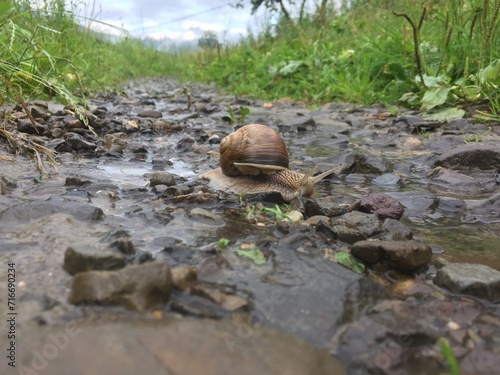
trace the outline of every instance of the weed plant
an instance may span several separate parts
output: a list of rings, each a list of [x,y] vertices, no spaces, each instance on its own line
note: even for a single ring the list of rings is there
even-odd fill
[[[399,101],[410,106],[420,106],[423,111],[431,113],[442,107],[466,106],[471,104],[488,103],[493,114],[500,114],[500,36],[499,27],[500,0],[456,0],[447,2],[431,1],[416,2],[411,0],[357,0],[329,10],[322,23],[318,21],[319,14],[312,13],[303,17],[300,23],[281,18],[277,25],[257,35],[250,35],[235,46],[227,47],[221,56],[192,61],[184,72],[185,79],[209,79],[233,92],[271,99],[285,97],[312,102],[348,101],[365,104],[380,102],[395,104]]]
[[[71,104],[85,104],[84,98],[90,90],[103,90],[108,87],[114,87],[127,80],[139,77],[164,75],[172,71],[169,67],[169,55],[146,45],[139,40],[127,37],[125,30],[116,30],[122,33],[120,38],[114,40],[92,30],[89,25],[96,20],[81,17],[77,15],[79,5],[68,5],[62,0],[44,0],[35,8],[32,1],[0,1],[0,102],[15,102],[54,97],[59,100]],[[87,21],[87,28],[83,23],[77,21]]]

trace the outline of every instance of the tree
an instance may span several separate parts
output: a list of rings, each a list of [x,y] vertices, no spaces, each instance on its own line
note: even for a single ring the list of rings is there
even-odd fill
[[[204,31],[204,33],[200,39],[198,41],[198,46],[205,49],[215,49],[219,47],[219,42],[217,37],[214,31],[207,30],[209,31]]]
[[[287,20],[291,20],[291,17],[289,12],[285,6],[284,1],[285,0],[250,0],[250,2],[252,6],[252,14],[253,14],[263,5],[268,9],[275,11],[277,11],[279,5],[279,8]],[[289,0],[291,4],[293,4],[293,0]]]

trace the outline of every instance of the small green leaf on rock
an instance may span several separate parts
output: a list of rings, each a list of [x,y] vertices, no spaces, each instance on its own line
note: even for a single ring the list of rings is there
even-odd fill
[[[224,238],[220,238],[222,239],[219,239],[217,246],[217,248],[222,248],[220,249],[227,247],[229,245],[230,241],[231,240]]]
[[[336,262],[342,265],[347,268],[348,268],[357,273],[363,273],[365,272],[365,268],[364,264],[358,261],[349,253],[341,251],[335,254],[334,259]]]
[[[243,249],[235,250],[238,255],[252,259],[257,265],[260,265],[265,263],[265,259],[264,255],[261,250],[257,247],[253,247],[255,248],[247,249]]]

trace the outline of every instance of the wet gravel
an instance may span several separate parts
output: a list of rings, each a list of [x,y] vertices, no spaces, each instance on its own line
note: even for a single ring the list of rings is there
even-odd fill
[[[170,349],[176,342],[143,344],[152,319],[175,330],[176,324],[183,327],[181,334],[202,342],[212,329],[231,332],[231,339],[244,345],[252,334],[269,339],[268,345],[278,346],[290,338],[267,332],[267,327],[306,341],[295,346],[313,359],[329,351],[349,374],[440,374],[448,369],[438,339],[447,339],[465,374],[494,373],[500,364],[500,250],[500,129],[497,124],[481,124],[466,118],[445,123],[424,120],[418,113],[402,109],[396,114],[379,105],[367,108],[335,102],[314,108],[285,99],[269,102],[224,95],[211,85],[187,84],[189,97],[177,81],[158,79],[130,83],[122,93],[96,94],[87,115],[89,127],[73,109],[47,102],[29,103],[36,127],[19,107],[2,105],[0,144],[0,257],[2,264],[15,263],[17,292],[18,362],[34,368],[32,347],[60,327],[72,322],[85,328],[79,340],[83,352],[92,353],[91,343],[101,329],[116,336],[125,326],[135,338],[123,337],[149,353]],[[272,127],[283,136],[290,152],[290,169],[306,174],[315,166],[322,172],[345,162],[344,172],[318,183],[314,196],[291,201],[287,212],[279,194],[240,195],[212,189],[198,176],[218,166],[219,141],[242,124],[261,123]],[[72,363],[86,367],[72,348],[46,365],[52,374],[65,373]],[[338,263],[338,253],[353,253],[367,268],[360,274]],[[40,150],[44,171],[40,172],[33,157],[33,142],[52,150],[57,167]],[[240,123],[226,123],[231,107],[236,121],[244,106],[251,111]],[[1,283],[0,315],[7,316],[6,283]],[[201,350],[191,360],[200,366],[211,361],[211,356]],[[231,350],[216,349],[221,362],[230,361]],[[256,367],[248,373],[273,373],[276,369]],[[337,361],[311,373],[330,373]],[[96,371],[115,369],[110,361]],[[279,204],[287,216],[277,214],[274,204]],[[216,368],[214,373],[229,374],[231,370]],[[199,329],[200,320],[209,328]]]

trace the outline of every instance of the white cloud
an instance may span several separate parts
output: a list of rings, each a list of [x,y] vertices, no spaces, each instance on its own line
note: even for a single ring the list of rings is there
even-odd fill
[[[187,20],[182,22],[181,26],[185,29],[189,29],[198,28],[205,31],[211,30],[209,31],[221,32],[225,30],[225,26],[219,23],[212,23],[202,22],[194,20]]]

